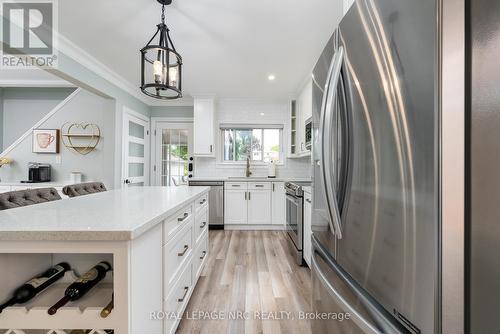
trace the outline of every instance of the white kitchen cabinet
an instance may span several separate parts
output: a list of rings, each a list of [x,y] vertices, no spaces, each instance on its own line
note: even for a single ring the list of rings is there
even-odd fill
[[[248,195],[247,191],[246,187],[230,188],[225,190],[224,203],[224,221],[225,225],[233,225],[246,224],[248,223],[247,216],[247,199]]]
[[[311,228],[312,202],[311,198],[312,198],[311,194],[305,192],[304,195],[303,225],[304,233],[303,255],[306,262],[311,267],[312,246],[311,239],[312,232]]]
[[[215,103],[213,98],[194,98],[194,110],[193,135],[194,143],[193,147],[194,151],[193,156],[210,157],[215,157],[215,130],[214,125]]]
[[[272,182],[272,209],[271,207],[272,215],[272,225],[280,225],[284,226],[286,219],[286,202],[285,193],[284,182]]]
[[[290,102],[291,128],[291,134],[290,132],[291,141],[290,158],[298,157],[302,157],[310,155],[310,150],[306,148],[306,121],[312,117],[312,79],[308,78],[302,89],[298,95],[298,98]]]
[[[273,191],[272,182],[225,182],[224,211],[224,220],[226,225],[248,225],[271,226],[273,222]],[[283,182],[275,182],[281,184],[278,188],[284,188]],[[284,210],[284,202],[281,210]],[[284,218],[280,219],[284,222]]]
[[[271,190],[269,189],[258,190],[254,189],[249,189],[248,194],[248,224],[255,225],[267,225],[271,224]]]

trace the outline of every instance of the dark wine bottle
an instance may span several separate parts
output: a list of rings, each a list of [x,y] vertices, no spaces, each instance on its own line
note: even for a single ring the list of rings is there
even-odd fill
[[[109,315],[112,311],[114,307],[114,295],[113,293],[111,300],[107,306],[103,308],[100,314],[101,317],[104,318],[108,317]]]
[[[0,305],[0,313],[7,307],[17,304],[21,304],[26,302],[30,300],[46,288],[64,276],[64,273],[71,269],[68,263],[62,262],[40,274],[30,280],[15,290],[12,297],[4,303]]]
[[[92,288],[106,276],[107,271],[111,270],[111,265],[107,262],[104,261],[99,263],[88,271],[82,276],[70,285],[69,285],[65,291],[65,296],[61,299],[48,310],[48,313],[51,315],[55,314],[59,308],[60,308],[70,301],[76,301],[82,297]]]

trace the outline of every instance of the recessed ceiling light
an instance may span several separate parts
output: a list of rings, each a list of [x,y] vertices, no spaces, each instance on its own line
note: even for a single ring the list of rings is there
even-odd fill
[[[268,80],[273,81],[276,79],[275,75],[272,74],[268,76]]]
[[[261,111],[260,116],[264,116],[266,114],[262,112]]]

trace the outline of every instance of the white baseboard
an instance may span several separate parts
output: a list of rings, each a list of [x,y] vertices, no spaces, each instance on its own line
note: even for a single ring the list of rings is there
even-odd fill
[[[258,230],[268,230],[272,231],[281,230],[285,230],[285,226],[283,225],[261,225],[235,224],[236,225],[230,224],[232,225],[225,224],[224,227],[225,230],[241,230],[245,231]]]

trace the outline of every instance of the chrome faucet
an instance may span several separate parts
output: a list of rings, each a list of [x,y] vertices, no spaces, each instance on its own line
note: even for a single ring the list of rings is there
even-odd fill
[[[250,170],[250,161],[249,157],[247,157],[246,162],[246,177],[250,177],[252,174],[252,172]]]

